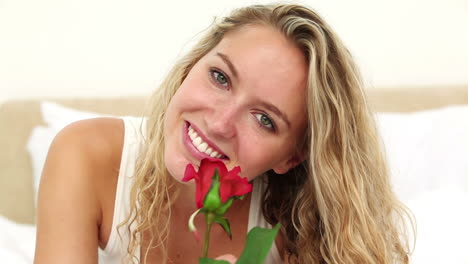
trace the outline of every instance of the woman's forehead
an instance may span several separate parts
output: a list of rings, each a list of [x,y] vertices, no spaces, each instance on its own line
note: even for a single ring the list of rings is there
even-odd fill
[[[302,86],[307,82],[308,70],[308,66],[304,55],[300,48],[294,43],[288,39],[279,31],[269,26],[259,25],[246,25],[232,32],[227,33],[221,41],[208,55],[215,59],[222,60],[230,67],[234,69],[234,74],[238,75],[239,80],[255,82],[251,85],[258,85],[281,86],[284,88],[291,86],[295,87]]]

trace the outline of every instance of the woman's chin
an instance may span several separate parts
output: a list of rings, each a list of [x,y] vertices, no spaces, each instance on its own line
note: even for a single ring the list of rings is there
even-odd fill
[[[179,169],[178,169],[175,171],[168,169],[169,175],[174,180],[179,183],[187,183],[182,181],[182,180],[184,176],[184,172]]]
[[[181,181],[184,177],[186,168],[189,163],[190,162],[185,159],[172,160],[172,163],[170,159],[166,161],[166,167],[171,177],[177,182],[186,184],[188,182]],[[198,170],[198,165],[192,164],[194,167],[197,172]]]

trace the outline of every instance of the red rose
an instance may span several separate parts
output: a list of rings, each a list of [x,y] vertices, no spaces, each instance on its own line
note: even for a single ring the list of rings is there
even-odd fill
[[[220,199],[223,204],[233,197],[239,197],[252,191],[252,185],[248,182],[247,178],[241,178],[239,175],[240,171],[240,167],[237,166],[230,171],[228,171],[224,163],[218,160],[210,159],[202,159],[199,169],[197,174],[192,164],[188,164],[186,168],[184,177],[182,181],[188,181],[195,178],[196,188],[196,204],[198,208],[202,208],[205,202],[205,198],[207,194],[213,186],[213,178],[217,169],[219,176],[219,195]]]
[[[190,217],[188,221],[189,230],[194,233],[196,240],[200,241],[200,236],[194,224],[194,218],[200,213],[205,214],[205,219],[207,227],[205,233],[203,251],[203,257],[199,259],[199,264],[218,263],[218,261],[207,258],[209,245],[211,226],[215,223],[219,224],[227,233],[232,240],[232,234],[229,221],[224,215],[230,207],[235,199],[241,199],[242,196],[252,191],[252,186],[247,179],[239,177],[240,167],[236,167],[229,172],[224,163],[218,160],[210,159],[202,159],[197,173],[191,164],[186,166],[185,174],[182,181],[188,181],[195,178],[196,188],[196,204],[198,208]],[[256,227],[251,230],[247,236],[247,243],[242,255],[236,263],[263,263],[269,249],[273,243],[279,228],[279,223],[273,230],[263,229]]]

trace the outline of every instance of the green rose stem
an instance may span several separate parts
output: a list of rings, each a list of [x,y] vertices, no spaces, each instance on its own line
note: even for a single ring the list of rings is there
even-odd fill
[[[207,257],[210,239],[210,235],[211,227],[214,221],[215,217],[215,216],[213,213],[209,212],[205,214],[206,223],[206,227],[203,252],[203,257]]]
[[[212,224],[216,222],[217,218],[215,213],[210,212],[205,212],[205,216],[206,228],[204,242],[203,253],[203,257],[207,257],[210,239],[210,233]],[[203,208],[200,208],[190,216],[189,221],[189,230],[194,233],[195,236],[198,242],[200,239],[199,234],[194,224],[194,219],[202,209]],[[229,233],[229,234],[231,238],[230,231]]]

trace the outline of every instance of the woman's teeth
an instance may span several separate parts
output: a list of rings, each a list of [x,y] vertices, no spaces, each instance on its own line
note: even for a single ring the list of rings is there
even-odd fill
[[[216,151],[211,148],[207,143],[202,141],[201,137],[197,136],[199,135],[190,127],[188,129],[188,134],[192,141],[192,143],[199,151],[208,155],[213,158],[221,158],[223,155],[220,154]]]

